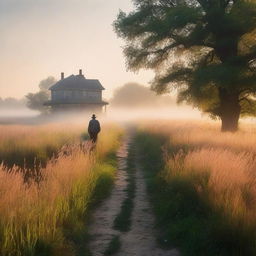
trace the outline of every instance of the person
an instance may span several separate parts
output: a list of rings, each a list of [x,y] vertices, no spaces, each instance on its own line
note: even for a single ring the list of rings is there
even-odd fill
[[[88,128],[88,131],[91,141],[94,143],[98,142],[97,141],[98,134],[101,130],[100,124],[98,120],[96,120],[96,116],[94,113],[92,116],[92,120],[90,120]]]

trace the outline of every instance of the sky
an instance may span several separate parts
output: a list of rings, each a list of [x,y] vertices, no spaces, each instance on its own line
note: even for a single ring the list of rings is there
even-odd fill
[[[125,59],[122,52],[123,41],[117,37],[113,29],[112,23],[116,19],[119,9],[125,11],[129,11],[133,9],[132,0],[0,0],[0,98],[11,97],[21,98],[28,93],[38,91],[38,83],[49,76],[53,76],[60,80],[60,73],[64,72],[66,77],[72,74],[78,74],[79,69],[82,69],[86,78],[93,79],[99,79],[106,89],[104,93],[105,98],[110,98],[115,88],[119,87],[128,82],[134,81],[146,85],[153,79],[153,75],[152,71],[142,71],[137,74],[127,71],[125,63]]]

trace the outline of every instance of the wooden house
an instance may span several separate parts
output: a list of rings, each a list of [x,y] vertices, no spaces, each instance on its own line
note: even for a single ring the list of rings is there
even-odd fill
[[[50,88],[51,94],[51,100],[44,104],[51,107],[53,111],[78,110],[84,110],[90,112],[95,112],[97,113],[102,112],[104,106],[105,110],[108,103],[102,100],[102,91],[106,89],[102,85],[99,80],[95,79],[86,79],[81,70],[79,70],[79,75],[71,75],[66,78],[64,77],[64,73],[61,73],[61,80],[59,81]]]

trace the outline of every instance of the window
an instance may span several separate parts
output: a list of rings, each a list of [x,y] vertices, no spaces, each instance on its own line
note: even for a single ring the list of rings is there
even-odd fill
[[[72,91],[64,91],[63,93],[63,97],[66,99],[72,98]]]
[[[97,98],[98,93],[96,92],[89,92],[89,96],[92,98]]]

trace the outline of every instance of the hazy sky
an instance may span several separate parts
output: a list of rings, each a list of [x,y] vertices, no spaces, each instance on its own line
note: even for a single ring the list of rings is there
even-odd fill
[[[38,90],[38,83],[43,79],[51,75],[60,78],[60,72],[64,72],[66,76],[72,74],[77,74],[80,67],[87,78],[98,78],[106,89],[105,96],[108,97],[112,94],[113,89],[130,81],[135,81],[146,84],[153,78],[153,74],[149,71],[143,71],[138,74],[131,73],[126,71],[125,60],[123,56],[121,47],[123,43],[116,35],[113,31],[112,24],[116,17],[119,9],[126,11],[132,10],[131,0],[0,0],[0,97],[6,97],[11,96],[20,98],[29,92],[34,92]]]

